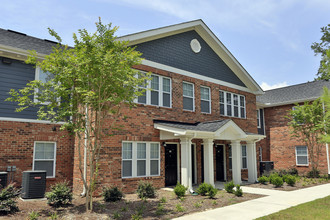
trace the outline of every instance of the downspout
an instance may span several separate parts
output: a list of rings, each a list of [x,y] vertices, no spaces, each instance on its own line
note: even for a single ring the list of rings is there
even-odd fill
[[[87,105],[85,110],[86,118],[86,127],[84,137],[84,162],[83,177],[86,182],[87,176],[87,131],[88,125],[87,127],[88,116],[88,112]],[[82,191],[81,196],[86,196],[86,188],[84,183],[83,186],[83,193]]]

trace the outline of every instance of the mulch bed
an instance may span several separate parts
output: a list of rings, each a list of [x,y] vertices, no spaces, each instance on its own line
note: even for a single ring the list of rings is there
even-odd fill
[[[26,219],[31,211],[39,212],[40,216],[38,219],[49,219],[51,213],[57,212],[58,217],[62,219],[107,219],[111,218],[124,219],[130,219],[140,210],[143,219],[169,219],[196,212],[212,209],[246,201],[249,200],[259,198],[264,196],[259,195],[244,193],[242,197],[237,197],[233,194],[229,194],[223,190],[218,192],[215,199],[210,199],[205,196],[197,196],[189,195],[185,196],[183,200],[178,199],[173,192],[165,190],[158,190],[156,198],[148,199],[144,201],[138,198],[136,194],[127,194],[125,198],[122,201],[110,203],[106,203],[100,198],[95,198],[94,203],[94,212],[90,213],[85,213],[85,198],[75,196],[72,205],[64,208],[60,208],[56,209],[47,205],[47,201],[26,201],[18,200],[18,206],[20,211],[12,215],[1,217],[5,219]],[[159,206],[161,198],[166,198],[166,202],[162,203],[163,211],[159,211]],[[179,203],[183,210],[178,210]]]

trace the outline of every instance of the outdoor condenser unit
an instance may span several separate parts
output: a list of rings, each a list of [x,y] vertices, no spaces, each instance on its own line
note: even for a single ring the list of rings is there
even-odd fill
[[[270,171],[274,169],[274,162],[272,161],[261,161],[260,164],[260,174],[261,176],[264,172],[265,171]]]
[[[7,186],[8,178],[8,173],[6,172],[0,172],[0,189],[5,188]]]
[[[22,186],[21,197],[24,199],[28,199],[43,198],[45,193],[46,187],[46,171],[24,171],[23,174],[22,182]]]

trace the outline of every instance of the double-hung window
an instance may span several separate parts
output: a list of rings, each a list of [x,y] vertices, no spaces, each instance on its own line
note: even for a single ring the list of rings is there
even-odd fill
[[[183,91],[183,109],[186,110],[190,111],[194,111],[194,84],[185,82],[182,83]]]
[[[160,147],[159,143],[149,142],[123,142],[122,147],[122,177],[125,178],[139,177],[152,176],[160,176]]]
[[[37,67],[35,73],[35,80],[39,80],[43,83],[46,83],[54,78],[54,76],[53,74],[49,72],[45,72],[39,67]],[[34,102],[40,101],[38,99],[38,93],[41,93],[42,88],[37,88],[39,89],[36,89],[34,98]],[[49,104],[49,102],[43,102],[45,103],[41,103],[45,105]]]
[[[229,146],[229,158],[228,156],[229,160],[229,169],[232,169],[232,148],[233,147]]]
[[[56,143],[54,142],[39,142],[39,141],[34,143],[34,149],[33,166],[33,170],[45,170],[46,172],[46,176],[51,178],[56,176],[55,175],[56,157]]]
[[[210,89],[211,88],[202,86],[200,87],[201,95],[201,112],[204,113],[211,113],[211,100]]]
[[[307,146],[296,146],[296,164],[301,166],[308,166],[309,162],[308,161],[308,153]]]
[[[171,79],[167,77],[165,77],[158,75],[152,74],[150,78],[152,78],[146,84],[146,86],[139,86],[141,90],[143,89],[145,90],[142,95],[137,98],[137,103],[151,105],[166,107],[171,107]]]
[[[261,127],[260,114],[260,110],[258,109],[256,113],[257,113],[257,127],[260,128]]]
[[[219,92],[219,96],[220,100],[219,99],[220,105],[220,115],[229,116],[231,117],[244,118],[246,117],[245,104],[245,96],[240,95],[220,90]]]
[[[242,165],[242,169],[247,169],[247,149],[246,145],[242,145],[241,148]]]

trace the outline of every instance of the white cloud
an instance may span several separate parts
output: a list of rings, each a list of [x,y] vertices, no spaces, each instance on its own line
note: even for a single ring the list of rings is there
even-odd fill
[[[276,83],[278,84],[269,85],[268,83],[264,82],[262,82],[260,86],[261,86],[261,87],[264,91],[278,88],[289,86],[285,80],[284,82]]]

